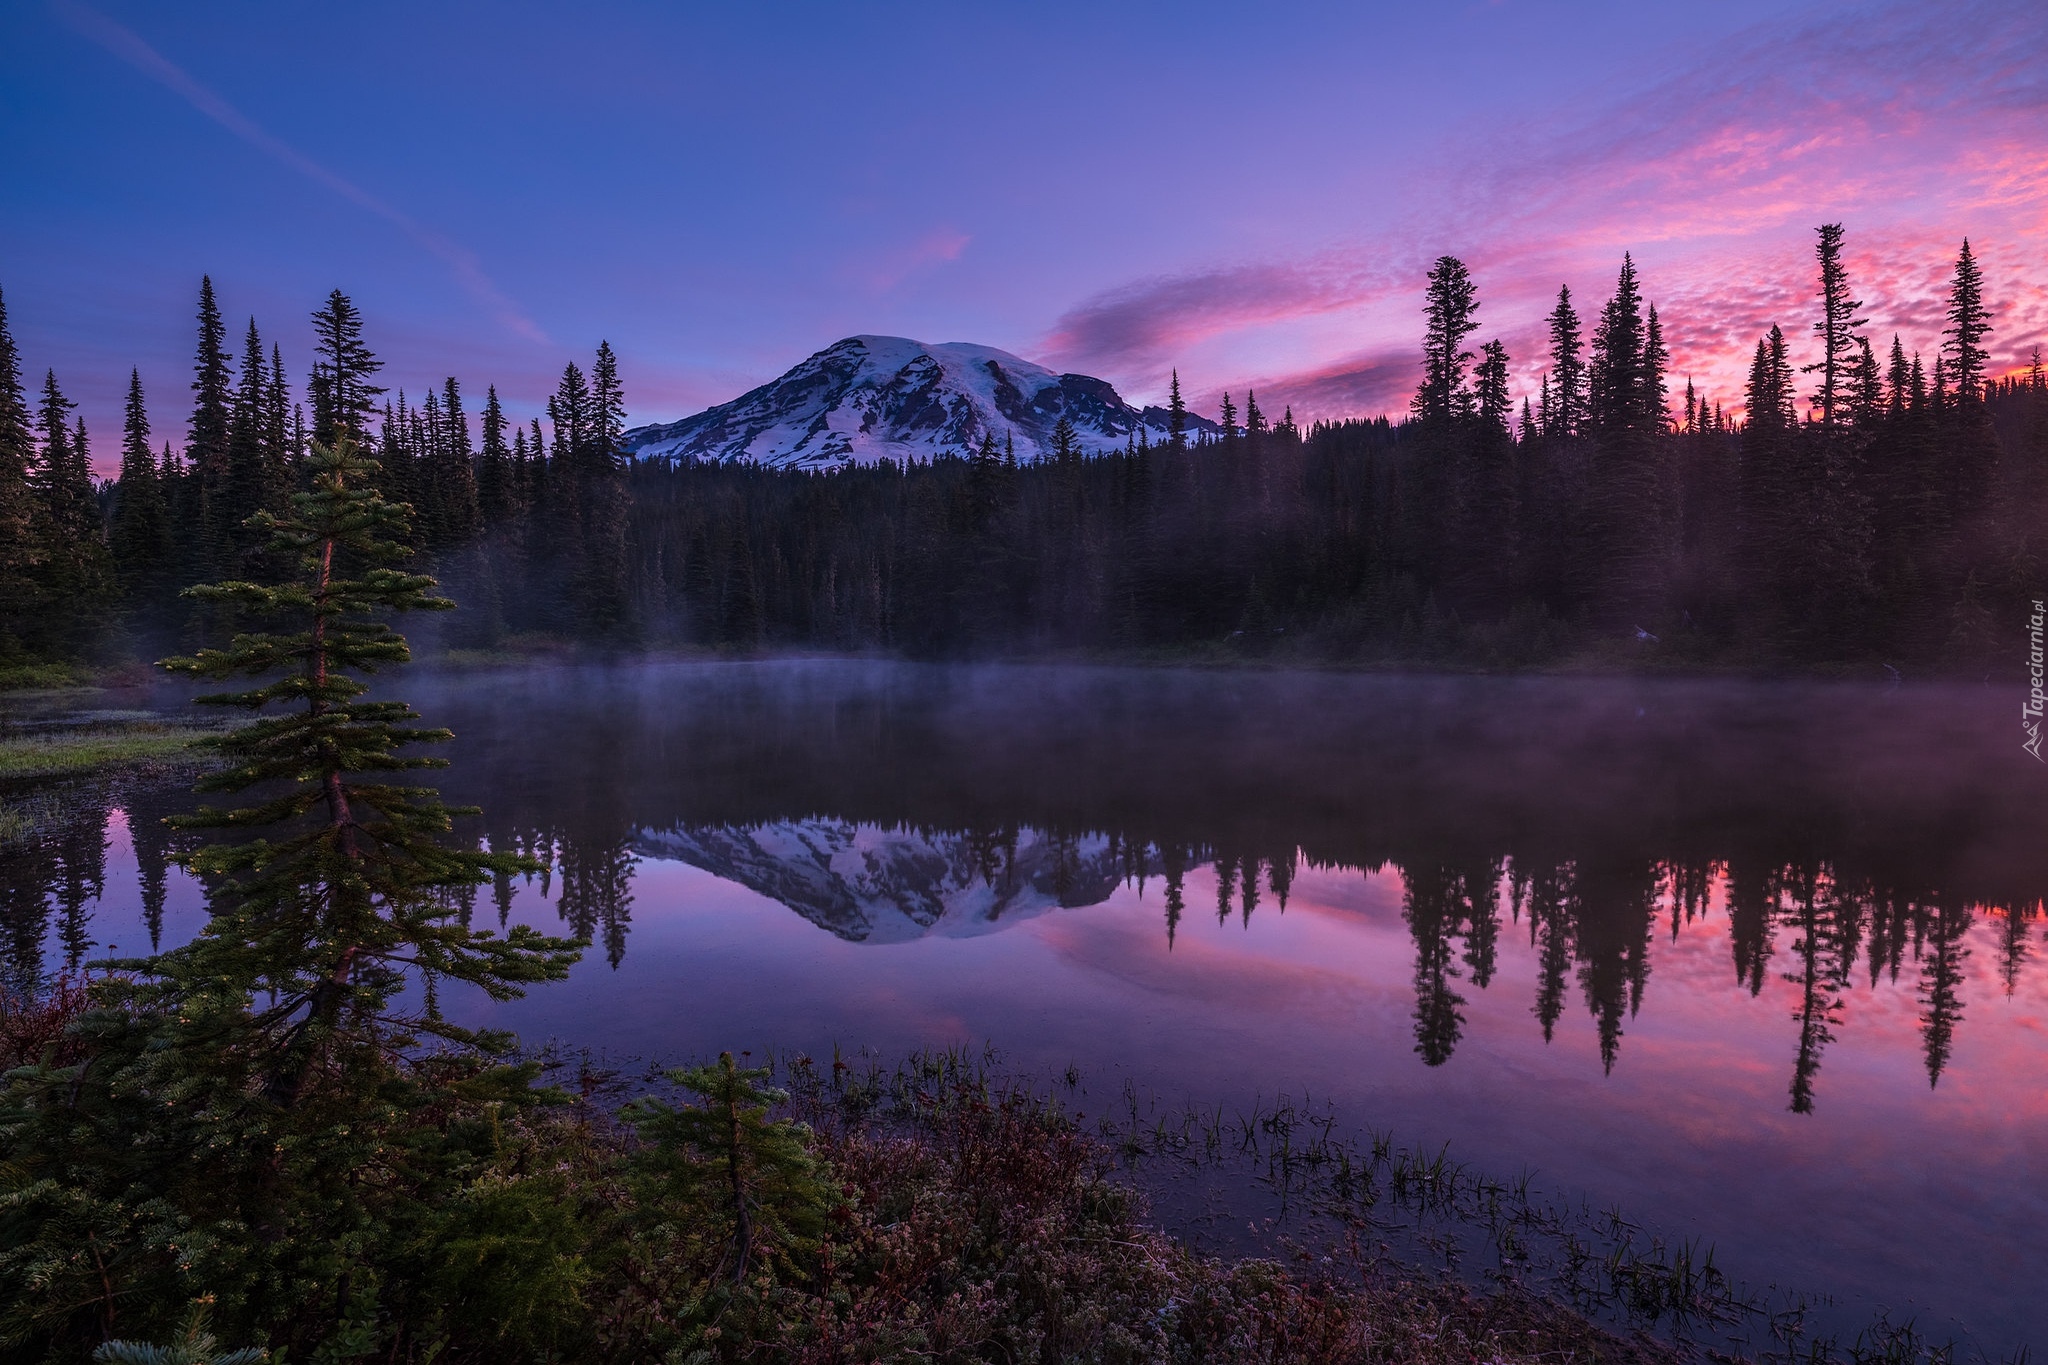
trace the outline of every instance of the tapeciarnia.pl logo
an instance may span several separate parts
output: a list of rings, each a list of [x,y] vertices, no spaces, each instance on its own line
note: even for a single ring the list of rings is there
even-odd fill
[[[2039,598],[2032,602],[2033,611],[2030,620],[2030,647],[2029,662],[2030,694],[2023,708],[2023,728],[2027,737],[2022,747],[2039,761],[2046,762],[2041,752],[2044,703],[2048,703],[2048,694],[2044,694],[2044,652],[2043,639],[2044,617],[2048,617],[2048,606]]]

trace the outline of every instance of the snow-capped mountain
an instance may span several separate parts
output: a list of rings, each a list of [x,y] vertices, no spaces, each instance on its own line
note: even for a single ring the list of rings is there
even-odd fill
[[[1059,374],[1000,350],[966,343],[926,344],[898,337],[855,336],[816,353],[767,385],[679,422],[634,428],[625,434],[626,448],[639,457],[757,463],[777,467],[813,469],[969,452],[991,431],[999,442],[1012,440],[1020,462],[1049,454],[1054,426],[1063,415],[1075,426],[1081,448],[1092,453],[1122,449],[1142,424],[1154,444],[1166,440],[1166,410],[1131,407],[1106,381],[1079,374]],[[1188,432],[1219,430],[1216,423],[1189,414]]]
[[[681,826],[664,830],[643,829],[632,843],[634,852],[644,857],[685,862],[776,900],[844,940],[869,943],[897,942],[931,935],[966,937],[989,932],[1054,908],[1093,905],[1107,899],[1119,883],[1118,863],[1106,837],[1058,840],[1031,830],[1019,831],[1014,845],[969,837],[816,818],[751,826]]]

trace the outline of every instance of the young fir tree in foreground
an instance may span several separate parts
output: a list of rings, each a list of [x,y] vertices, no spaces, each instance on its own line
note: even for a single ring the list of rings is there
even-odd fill
[[[307,465],[312,489],[295,497],[292,516],[255,515],[251,528],[269,534],[269,551],[297,570],[282,583],[224,582],[192,589],[190,596],[236,608],[241,617],[282,621],[287,630],[238,635],[229,647],[166,662],[173,671],[214,679],[270,675],[259,687],[200,698],[208,704],[258,711],[278,704],[292,709],[234,730],[219,743],[229,765],[201,783],[201,791],[262,791],[257,805],[203,809],[173,822],[181,829],[277,829],[275,838],[204,843],[183,862],[213,887],[212,922],[192,952],[203,964],[272,997],[257,1023],[276,1039],[269,1094],[277,1103],[294,1103],[334,1048],[382,1048],[390,1028],[421,1029],[448,1040],[471,1041],[439,1016],[436,985],[446,978],[478,986],[496,1000],[517,996],[520,984],[561,977],[574,957],[574,946],[517,926],[501,938],[461,923],[457,895],[521,864],[512,857],[449,844],[452,818],[473,812],[449,807],[430,789],[389,781],[400,772],[444,766],[447,760],[399,751],[452,738],[447,730],[423,728],[407,703],[364,699],[368,686],[353,675],[408,661],[408,645],[380,614],[453,608],[429,577],[400,571],[407,514],[368,486],[376,468],[344,434],[332,448],[316,444]],[[393,1015],[401,989],[413,973],[420,977],[421,1000]]]
[[[203,784],[214,791],[256,793],[253,804],[202,811],[175,823],[208,836],[181,859],[207,885],[211,920],[193,943],[150,960],[125,963],[94,986],[94,1007],[10,1076],[0,1099],[0,1145],[11,1161],[0,1191],[0,1284],[25,1288],[0,1298],[0,1349],[74,1360],[95,1342],[152,1336],[209,1294],[238,1335],[260,1333],[298,1358],[342,1358],[387,1334],[407,1257],[467,1235],[457,1195],[502,1140],[476,1125],[538,1102],[534,1066],[502,1064],[506,1039],[472,1033],[440,1017],[437,985],[458,979],[500,1000],[566,972],[580,945],[516,927],[500,938],[462,923],[462,894],[519,863],[453,841],[454,808],[396,776],[438,763],[401,750],[447,739],[398,701],[368,700],[358,675],[407,661],[407,646],[383,615],[445,606],[430,579],[394,568],[406,515],[368,487],[375,468],[345,436],[307,461],[311,485],[285,517],[254,517],[284,575],[279,583],[225,582],[191,591],[274,627],[169,666],[197,677],[264,677],[261,685],[204,699],[248,711],[287,707],[220,740],[225,766]]]

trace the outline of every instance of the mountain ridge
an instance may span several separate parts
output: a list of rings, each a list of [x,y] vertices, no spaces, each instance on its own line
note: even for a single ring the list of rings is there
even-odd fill
[[[625,432],[625,450],[641,458],[757,464],[773,468],[820,469],[967,453],[989,435],[1012,446],[1022,463],[1051,455],[1054,429],[1062,416],[1073,424],[1079,449],[1092,455],[1121,450],[1139,436],[1155,445],[1167,440],[1165,408],[1132,406],[1106,380],[1075,373],[1058,373],[999,349],[963,342],[928,344],[907,338],[864,334],[843,339],[808,357],[775,380],[677,422],[641,425]],[[1214,421],[1187,414],[1189,435],[1221,430]]]

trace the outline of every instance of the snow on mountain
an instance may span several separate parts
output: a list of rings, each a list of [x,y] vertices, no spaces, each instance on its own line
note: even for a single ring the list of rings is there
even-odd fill
[[[679,422],[634,428],[625,434],[627,450],[643,458],[757,463],[775,467],[811,469],[967,453],[992,431],[999,442],[1012,439],[1020,462],[1050,454],[1053,428],[1062,415],[1073,423],[1083,451],[1122,450],[1142,424],[1154,444],[1166,440],[1166,410],[1131,407],[1105,380],[1054,372],[994,348],[965,343],[926,344],[899,337],[855,336],[816,353],[767,385]],[[1216,423],[1189,414],[1188,432],[1219,430]]]
[[[1106,838],[1056,839],[1028,829],[1017,832],[1015,844],[952,834],[814,818],[749,826],[713,825],[641,830],[631,846],[640,856],[688,863],[776,900],[844,940],[867,943],[897,942],[928,936],[965,937],[987,933],[1051,909],[1098,904],[1120,884],[1119,864]]]

